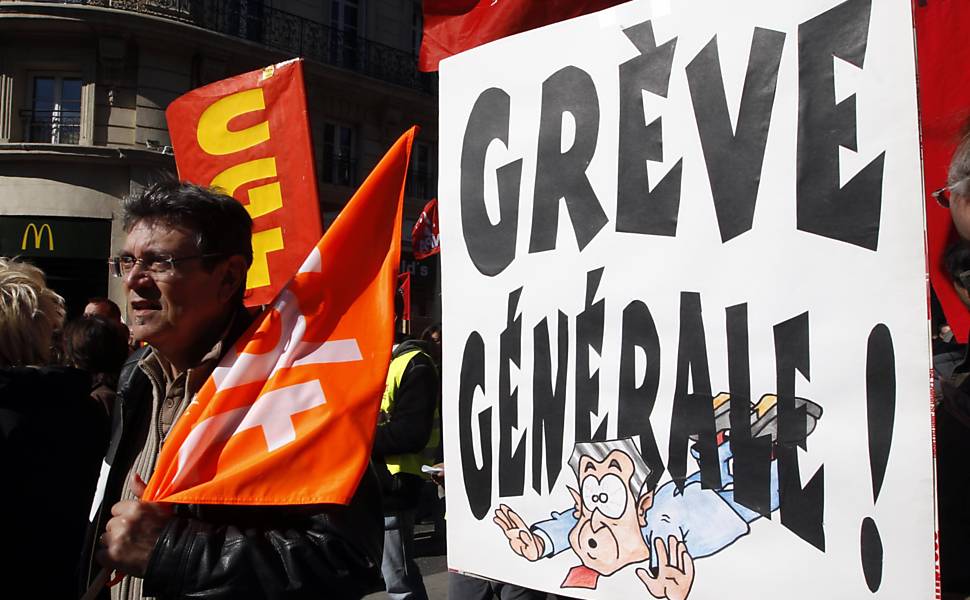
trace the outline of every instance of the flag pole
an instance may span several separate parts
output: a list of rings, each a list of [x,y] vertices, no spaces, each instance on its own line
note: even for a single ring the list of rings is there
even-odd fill
[[[96,576],[80,600],[95,600],[101,592],[101,590],[107,586],[110,576],[110,570],[106,568],[102,568]]]

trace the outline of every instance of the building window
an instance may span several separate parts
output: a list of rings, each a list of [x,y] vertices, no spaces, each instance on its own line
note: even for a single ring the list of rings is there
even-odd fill
[[[80,77],[63,75],[32,75],[30,86],[31,95],[27,104],[31,107],[23,112],[25,141],[32,142],[63,144],[80,144],[82,92],[82,81]]]
[[[415,143],[412,154],[409,178],[409,194],[420,199],[429,199],[435,196],[437,191],[436,158],[433,146],[422,143]]]
[[[323,127],[323,139],[320,175],[322,182],[353,187],[356,183],[355,136],[354,129],[348,126],[331,123],[325,123]]]
[[[358,58],[358,41],[360,9],[361,0],[331,0],[331,13],[330,17],[331,29],[330,57],[332,64],[352,69],[357,68]]]
[[[423,32],[423,15],[421,2],[413,2],[412,11],[412,30],[411,34],[412,40],[412,52],[415,57],[419,56]]]

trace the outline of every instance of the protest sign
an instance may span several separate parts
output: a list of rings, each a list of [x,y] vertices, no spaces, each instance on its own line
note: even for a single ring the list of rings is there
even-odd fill
[[[934,598],[934,507],[924,227],[912,18],[909,0],[749,0],[744,2],[641,0],[481,46],[441,62],[440,198],[443,318],[447,338],[443,384],[449,568],[578,598],[862,598]]]
[[[270,303],[299,267],[322,234],[301,60],[291,60],[217,82],[191,91],[169,104],[166,114],[180,178],[202,185],[218,187],[244,204],[253,219],[253,263],[248,273],[246,303],[250,307]]]

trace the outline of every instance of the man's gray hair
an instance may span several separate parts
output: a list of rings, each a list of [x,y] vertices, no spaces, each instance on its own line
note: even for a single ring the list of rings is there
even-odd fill
[[[33,265],[14,259],[0,257],[0,367],[21,366],[44,366],[50,359],[53,333],[62,326],[65,316],[64,299],[47,287],[43,272]]]
[[[970,132],[962,138],[951,159],[948,172],[947,185],[950,186],[952,193],[965,197],[970,197]]]
[[[602,462],[611,452],[618,450],[628,455],[634,464],[634,472],[630,481],[630,485],[634,498],[638,498],[650,489],[644,489],[650,478],[651,470],[642,457],[633,437],[612,440],[576,443],[568,464],[573,470],[578,482],[581,482],[581,475],[579,471],[581,458],[585,456],[597,462]]]

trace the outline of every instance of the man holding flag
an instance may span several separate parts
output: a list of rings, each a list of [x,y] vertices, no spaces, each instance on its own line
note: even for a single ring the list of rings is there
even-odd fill
[[[110,448],[103,467],[86,548],[101,565],[125,578],[109,590],[112,598],[203,596],[207,598],[359,598],[379,571],[383,530],[378,485],[373,472],[367,469],[343,502],[301,490],[293,501],[274,496],[271,484],[277,469],[256,469],[245,485],[231,479],[249,467],[230,463],[238,449],[232,442],[262,428],[258,444],[261,454],[282,453],[290,440],[271,442],[272,419],[282,418],[300,437],[299,417],[313,413],[314,404],[279,413],[294,395],[280,396],[271,414],[253,417],[254,409],[236,421],[223,440],[203,421],[185,426],[188,436],[175,435],[185,419],[202,410],[202,392],[239,391],[226,382],[234,376],[230,369],[215,385],[209,375],[224,368],[227,353],[249,358],[250,344],[242,350],[233,346],[253,321],[242,304],[247,269],[252,260],[251,219],[244,207],[233,198],[187,183],[167,182],[154,185],[125,201],[125,251],[111,262],[116,275],[124,278],[130,304],[133,335],[149,345],[129,359],[121,376]],[[172,503],[144,501],[145,481],[167,474],[168,437],[179,437],[178,471],[168,485]],[[221,481],[229,482],[207,496],[178,497],[179,482]],[[265,344],[269,327],[280,322],[271,315],[259,320],[269,323],[243,335]],[[99,569],[89,554],[82,567],[90,584]],[[206,464],[208,449],[222,442],[217,460]],[[321,395],[319,404],[337,404],[341,398]],[[149,496],[156,500],[165,494],[149,489]],[[311,335],[304,314],[304,341]],[[313,473],[305,470],[302,475],[313,485]],[[247,419],[263,427],[246,427]]]

